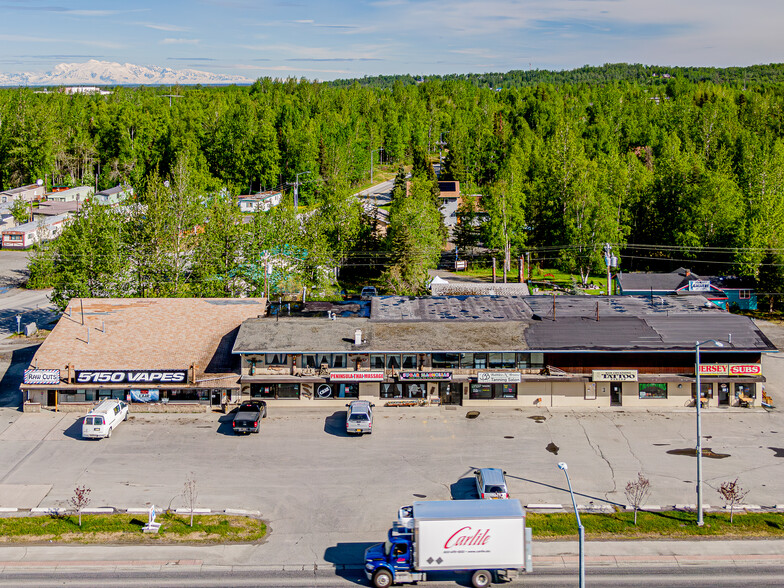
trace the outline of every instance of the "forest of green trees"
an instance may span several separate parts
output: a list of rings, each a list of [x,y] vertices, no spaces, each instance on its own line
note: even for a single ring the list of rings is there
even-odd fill
[[[396,78],[390,85],[261,79],[249,87],[115,88],[111,95],[70,95],[21,89],[0,90],[0,182],[5,189],[43,178],[49,185],[96,185],[101,189],[125,182],[135,188],[137,203],[121,214],[89,206],[60,240],[33,253],[31,285],[52,285],[60,302],[74,295],[248,295],[264,291],[263,261],[271,256],[291,258],[277,267],[291,283],[282,289],[308,287],[325,295],[340,288],[330,267],[378,278],[389,293],[420,292],[427,267],[436,263],[444,233],[437,216],[431,161],[443,155],[442,179],[459,179],[463,194],[481,194],[460,211],[471,219],[473,203],[489,214],[479,233],[466,222],[456,236],[462,248],[480,242],[508,259],[530,250],[536,260],[584,275],[603,268],[602,247],[608,241],[621,256],[621,269],[672,269],[682,264],[701,272],[755,276],[763,293],[784,291],[784,91],[780,65],[712,70],[614,66],[615,76],[604,67],[561,72],[534,84],[521,81],[527,72],[513,72],[488,87],[467,75],[411,83]],[[371,155],[381,149],[386,166],[413,166],[411,189],[396,189],[387,237],[379,240],[370,218],[351,195],[369,174]],[[291,186],[301,172],[299,215],[288,205],[242,220],[233,199],[239,193]]]

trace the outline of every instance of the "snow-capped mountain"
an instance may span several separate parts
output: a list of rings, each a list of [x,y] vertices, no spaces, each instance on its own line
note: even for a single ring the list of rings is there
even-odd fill
[[[177,70],[155,66],[143,66],[127,63],[123,64],[112,62],[92,60],[85,63],[63,63],[56,66],[53,71],[44,73],[29,72],[14,74],[0,74],[0,86],[38,86],[61,85],[128,85],[218,84],[249,83],[254,81],[241,76],[231,76],[190,69]]]

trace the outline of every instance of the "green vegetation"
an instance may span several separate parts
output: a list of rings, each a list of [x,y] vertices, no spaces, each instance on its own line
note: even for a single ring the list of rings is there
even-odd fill
[[[530,282],[531,288],[536,287],[541,291],[559,290],[568,292],[580,285],[581,276],[553,268],[543,268],[533,267]],[[470,262],[467,270],[452,272],[458,275],[472,276],[481,280],[492,281],[492,262],[483,260],[479,262]],[[595,294],[606,293],[606,275],[590,275],[587,280],[588,286],[592,285],[596,287],[579,291],[589,294]],[[507,282],[517,283],[518,273],[518,262],[513,260],[511,270],[507,275]],[[501,260],[497,264],[496,278],[498,282],[502,281]]]
[[[761,302],[774,311],[784,291],[784,66],[779,64],[737,68],[671,68],[613,64],[561,72],[538,72],[431,77],[422,82],[407,78],[327,83],[262,78],[249,87],[115,88],[110,96],[39,94],[30,89],[0,89],[0,185],[4,189],[44,179],[48,186],[85,184],[103,189],[125,182],[134,188],[136,206],[128,213],[99,213],[89,204],[56,244],[40,248],[32,257],[30,287],[53,287],[57,305],[75,296],[252,296],[309,291],[309,298],[332,298],[347,284],[375,280],[385,293],[421,293],[426,269],[434,267],[446,234],[434,209],[439,194],[430,162],[443,155],[440,180],[459,180],[462,195],[482,195],[460,209],[460,217],[476,221],[455,231],[460,250],[480,243],[511,271],[518,255],[530,251],[532,263],[573,274],[583,286],[604,270],[603,245],[610,242],[623,270],[671,271],[682,265],[699,274],[740,274],[758,278]],[[350,195],[369,184],[371,157],[379,180],[411,165],[413,179],[408,190],[404,173],[397,173],[387,235]],[[283,189],[284,205],[239,219],[234,198],[242,192]],[[300,211],[291,207],[293,184],[299,183]],[[183,96],[169,105],[169,92]]]
[[[74,543],[153,543],[157,542],[202,543],[252,542],[263,538],[266,533],[266,526],[262,521],[247,517],[223,515],[194,515],[193,528],[189,524],[189,516],[164,514],[156,518],[161,524],[158,534],[146,534],[142,532],[146,517],[123,514],[111,515],[83,515],[81,529],[75,516],[0,517],[0,542],[42,542],[47,541]]]
[[[784,538],[784,513],[758,513],[736,514],[731,524],[729,513],[705,513],[704,518],[704,527],[697,527],[695,513],[676,511],[649,512],[642,510],[638,512],[637,524],[634,523],[634,512],[618,512],[610,514],[580,514],[587,538],[600,539],[640,539],[711,537],[738,538],[771,537]],[[561,538],[578,535],[575,514],[566,513],[550,514],[531,513],[527,514],[528,525],[532,528],[534,538]]]

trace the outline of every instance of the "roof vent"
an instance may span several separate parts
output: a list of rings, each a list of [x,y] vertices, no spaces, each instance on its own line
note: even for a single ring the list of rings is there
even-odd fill
[[[354,344],[357,345],[361,345],[362,343],[362,330],[360,329],[356,329],[355,331],[354,340]]]

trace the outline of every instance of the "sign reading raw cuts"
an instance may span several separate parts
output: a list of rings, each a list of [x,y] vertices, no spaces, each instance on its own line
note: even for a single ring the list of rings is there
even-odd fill
[[[179,384],[183,384],[187,382],[187,370],[75,370],[76,383],[101,383],[122,384],[126,383],[137,384],[162,383]]]
[[[55,385],[60,383],[60,369],[26,369],[24,373],[24,384],[32,384]]]

